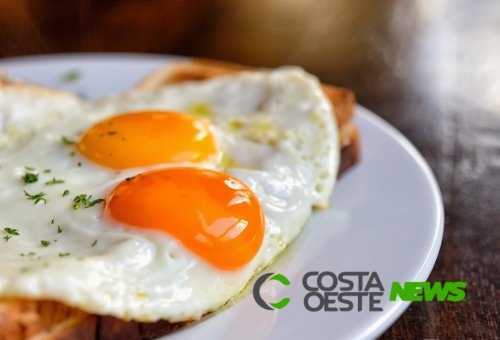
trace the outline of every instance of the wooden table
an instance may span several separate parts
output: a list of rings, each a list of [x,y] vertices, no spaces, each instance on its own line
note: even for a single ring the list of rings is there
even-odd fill
[[[78,1],[61,2],[60,9],[53,7],[54,1],[7,1],[0,3],[0,56],[76,51],[138,51],[199,56],[226,60],[258,66],[301,65],[327,82],[348,87],[355,91],[359,102],[390,122],[411,140],[429,163],[437,178],[443,194],[446,214],[446,225],[441,251],[429,282],[467,281],[466,299],[461,302],[415,302],[381,338],[386,339],[460,338],[491,339],[499,337],[500,265],[500,102],[500,1],[372,1],[330,0],[312,1],[184,1],[157,0],[146,2],[135,0],[118,2]]]

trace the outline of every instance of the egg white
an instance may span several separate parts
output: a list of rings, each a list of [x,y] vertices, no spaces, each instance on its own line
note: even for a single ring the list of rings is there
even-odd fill
[[[135,92],[107,98],[96,103],[59,104],[36,99],[36,105],[16,107],[3,97],[0,103],[0,137],[3,144],[0,149],[0,231],[7,227],[17,229],[19,234],[0,241],[0,296],[53,299],[89,312],[142,321],[168,320],[172,322],[198,319],[206,313],[215,310],[240,292],[254,275],[269,263],[297,236],[315,207],[326,207],[333,188],[339,161],[338,131],[331,106],[323,94],[317,80],[298,68],[285,68],[267,72],[250,72],[203,82],[169,86],[159,91]],[[94,123],[108,116],[124,112],[148,109],[172,109],[200,116],[210,121],[219,148],[224,157],[194,165],[225,171],[244,181],[258,196],[265,212],[265,233],[263,245],[255,258],[247,266],[235,271],[222,271],[211,266],[185,249],[179,242],[160,232],[129,229],[103,216],[99,205],[84,209],[73,210],[72,199],[79,194],[92,195],[93,199],[104,197],[117,184],[126,178],[153,168],[176,166],[180,164],[159,164],[152,167],[117,171],[94,165],[74,151],[74,147],[62,144],[61,137],[75,138]],[[20,179],[26,172],[36,172],[39,177],[36,183],[26,184]],[[24,190],[30,194],[45,192],[46,203],[27,199]],[[52,178],[65,180],[62,184],[46,185]],[[64,190],[69,190],[70,194],[63,197]],[[41,241],[51,242],[44,247]]]

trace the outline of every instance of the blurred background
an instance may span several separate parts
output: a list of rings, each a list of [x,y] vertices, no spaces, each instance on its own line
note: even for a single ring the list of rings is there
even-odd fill
[[[387,120],[406,135],[418,148],[431,166],[443,192],[446,214],[446,228],[441,254],[429,281],[468,281],[468,299],[461,303],[414,303],[401,319],[386,333],[385,338],[498,338],[498,310],[495,301],[500,301],[499,253],[500,189],[500,2],[493,0],[422,0],[408,1],[386,0],[238,0],[148,0],[70,0],[62,1],[40,0],[0,0],[0,58],[49,53],[99,51],[160,53],[220,59],[249,65],[271,67],[287,64],[300,65],[326,82],[354,89],[359,102]]]
[[[428,81],[423,90],[438,91],[448,94],[463,89],[463,84],[485,82],[482,78],[495,79],[499,77],[500,44],[497,33],[500,26],[500,11],[495,1],[481,1],[421,0],[417,1],[323,0],[306,1],[294,0],[239,0],[149,0],[69,0],[56,2],[49,0],[0,0],[0,57],[66,52],[103,51],[143,52],[184,55],[221,59],[250,65],[272,67],[285,64],[299,65],[320,76],[323,81],[351,87],[365,100],[376,83],[378,92],[386,92],[389,97],[398,98],[399,83],[421,85]],[[489,88],[483,84],[480,91],[486,91],[487,102],[477,103],[483,106],[498,108],[500,104],[499,87]],[[480,64],[472,70],[463,66]],[[439,77],[439,83],[429,81]]]
[[[34,54],[97,51],[145,52],[194,56],[226,60],[249,65],[271,67],[286,64],[300,65],[326,82],[354,89],[360,101],[369,107],[382,105],[380,96],[387,96],[385,103],[393,107],[393,101],[403,100],[407,89],[415,90],[423,98],[429,92],[443,96],[471,94],[466,100],[485,109],[498,109],[500,105],[499,85],[497,81],[500,77],[500,40],[498,34],[500,27],[500,8],[495,1],[439,0],[400,1],[394,0],[317,0],[311,1],[289,0],[239,0],[149,0],[68,0],[64,1],[38,0],[0,0],[0,58]],[[399,120],[398,115],[391,115],[391,119]],[[382,114],[389,115],[383,107]],[[404,105],[415,105],[409,101]],[[396,125],[406,123],[395,121]]]

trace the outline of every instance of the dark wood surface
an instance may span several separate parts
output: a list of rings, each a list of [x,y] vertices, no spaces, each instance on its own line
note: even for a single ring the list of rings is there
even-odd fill
[[[251,65],[272,67],[284,64],[294,64],[302,66],[326,82],[351,88],[356,92],[359,102],[387,120],[406,135],[422,153],[436,175],[443,194],[446,213],[445,234],[439,257],[429,282],[467,281],[466,299],[461,302],[415,302],[381,339],[499,339],[500,262],[500,2],[492,0],[424,1],[321,0],[313,1],[229,1],[161,0],[97,1],[1,0],[0,5],[0,57],[45,53],[80,51],[135,51],[187,55],[227,60]]]

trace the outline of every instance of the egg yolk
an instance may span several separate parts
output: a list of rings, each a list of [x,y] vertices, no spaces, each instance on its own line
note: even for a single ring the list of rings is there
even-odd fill
[[[215,267],[226,270],[234,270],[240,268],[252,260],[260,249],[264,235],[264,219],[261,206],[255,194],[241,181],[227,174],[214,170],[184,167],[177,167],[146,172],[120,182],[108,196],[105,209],[108,216],[117,221],[131,226],[165,232],[179,240],[185,247]]]
[[[88,129],[77,143],[77,150],[90,160],[103,166],[114,169],[126,169],[163,163],[178,162],[198,162],[207,160],[215,154],[216,150],[215,139],[211,132],[208,124],[204,121],[182,113],[167,111],[143,111],[120,114],[99,122]]]

